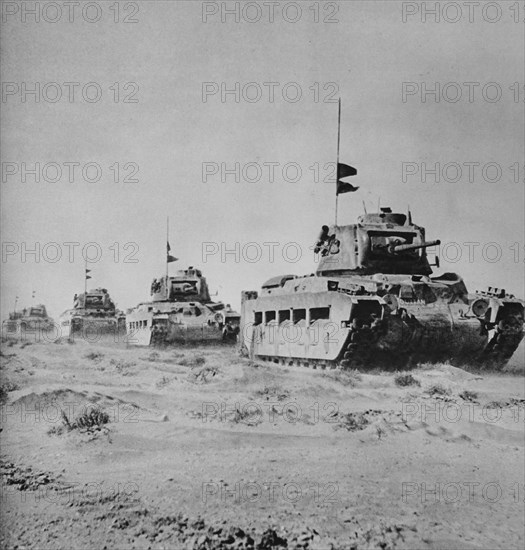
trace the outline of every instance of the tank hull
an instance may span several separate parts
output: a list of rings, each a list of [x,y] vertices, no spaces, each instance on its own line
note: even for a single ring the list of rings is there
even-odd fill
[[[9,332],[15,332],[26,329],[29,330],[49,330],[53,328],[54,324],[53,320],[51,318],[45,319],[34,319],[29,318],[12,321],[14,320],[9,320],[5,322],[6,330]]]
[[[9,336],[19,335],[23,337],[27,334],[47,333],[55,328],[54,320],[48,315],[45,305],[40,304],[25,308],[20,311],[15,311],[9,314],[9,318],[3,322],[2,328],[4,333]]]
[[[83,314],[77,309],[64,311],[59,319],[61,335],[68,338],[72,338],[76,336],[83,337],[89,340],[94,339],[99,335],[113,335],[117,336],[125,333],[125,317],[112,315],[107,316],[87,314]]]
[[[127,342],[132,345],[141,346],[197,344],[219,342],[236,343],[239,324],[239,316],[234,312],[215,311],[206,305],[199,302],[151,302],[149,303],[141,304],[126,314]]]
[[[243,350],[252,357],[284,364],[325,368],[398,368],[420,361],[447,362],[457,366],[468,364],[501,368],[510,358],[523,338],[523,302],[513,299],[500,299],[475,294],[468,300],[455,290],[462,285],[460,277],[447,283],[422,277],[377,275],[373,277],[361,278],[309,277],[290,279],[281,287],[263,291],[260,297],[254,293],[243,293],[241,330]],[[479,303],[480,298],[490,304],[481,318],[472,313],[472,304]]]
[[[49,318],[45,319],[37,318],[39,319],[23,318],[24,319],[10,320],[6,320],[3,324],[3,333],[8,337],[16,337],[20,336],[21,338],[30,337],[38,337],[38,335],[46,334],[54,331],[55,325],[53,319]]]

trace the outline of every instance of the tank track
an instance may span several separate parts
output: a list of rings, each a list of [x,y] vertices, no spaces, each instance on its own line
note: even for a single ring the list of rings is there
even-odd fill
[[[240,353],[254,359],[258,359],[265,362],[270,362],[284,366],[295,366],[322,370],[331,369],[349,370],[370,367],[371,362],[377,359],[377,351],[372,351],[373,348],[384,333],[384,324],[379,320],[370,319],[364,322],[354,321],[350,329],[350,333],[339,357],[335,360],[326,360],[311,358],[283,357],[279,357],[259,355],[254,355],[252,350],[241,349]]]
[[[353,321],[347,343],[339,362],[340,366],[343,370],[363,368],[370,365],[374,361],[376,354],[371,350],[377,350],[376,344],[384,333],[384,327],[380,320],[374,320],[370,319],[369,322],[364,322],[360,323],[357,319]]]
[[[296,366],[317,369],[339,369],[343,370],[368,369],[372,366],[386,366],[391,369],[414,366],[420,361],[433,360],[428,349],[425,353],[418,353],[408,345],[405,349],[395,353],[391,352],[380,351],[376,345],[386,331],[384,324],[378,320],[369,319],[365,321],[354,320],[350,329],[350,333],[340,355],[336,360],[332,361],[309,358],[285,357],[254,355],[253,350],[241,350],[241,354],[266,362],[270,362],[284,366]],[[469,362],[498,369],[503,367],[514,353],[524,336],[523,331],[523,318],[519,315],[507,318],[498,324],[496,333],[480,356],[470,358]],[[414,318],[405,314],[403,321],[412,326],[419,322]],[[439,357],[438,362],[446,361],[447,357]]]
[[[523,338],[523,318],[520,314],[507,317],[499,323],[496,329],[496,333],[491,339],[483,353],[482,358],[482,362],[486,365],[495,367],[504,366],[514,353]]]
[[[155,332],[152,335],[150,343],[150,347],[167,347],[172,346],[178,344],[169,339],[169,335],[167,331],[161,330],[163,331]],[[228,332],[223,332],[223,334],[221,342],[224,344],[235,344],[238,339],[238,331]],[[185,346],[186,341],[181,343]]]

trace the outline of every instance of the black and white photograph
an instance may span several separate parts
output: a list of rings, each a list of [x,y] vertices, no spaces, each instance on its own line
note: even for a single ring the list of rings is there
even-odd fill
[[[519,550],[525,546],[525,7],[523,0],[0,0],[0,224],[2,255],[0,266],[0,548],[19,550]]]

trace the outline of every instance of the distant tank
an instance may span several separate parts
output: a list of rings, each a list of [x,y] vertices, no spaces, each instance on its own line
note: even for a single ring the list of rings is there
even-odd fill
[[[314,247],[320,259],[316,274],[308,276],[285,275],[273,278],[263,284],[261,292],[243,291],[241,299],[241,346],[251,357],[282,364],[327,368],[361,368],[379,365],[396,367],[420,361],[449,362],[454,365],[470,364],[504,367],[524,337],[524,301],[507,294],[504,290],[491,287],[486,291],[469,294],[462,278],[453,272],[433,277],[426,250],[440,241],[426,241],[424,228],[413,224],[410,214],[393,213],[390,208],[381,208],[378,214],[365,214],[353,225],[323,227]]]
[[[52,318],[48,316],[45,305],[41,304],[25,308],[20,311],[15,311],[9,314],[9,318],[6,322],[6,329],[7,333],[14,333],[23,331],[48,330],[52,329],[54,325],[54,322]]]
[[[207,282],[201,271],[191,266],[185,270],[179,270],[175,276],[166,276],[153,280],[150,291],[151,301],[142,303],[127,312],[126,321],[128,341],[133,344],[142,346],[181,343],[198,343],[219,341],[235,342],[239,331],[240,315],[224,303],[211,301]]]
[[[125,330],[125,316],[123,312],[117,309],[106,288],[96,288],[74,296],[73,301],[73,308],[63,312],[59,318],[62,335],[65,336],[83,335],[88,339],[93,338],[97,335],[102,334],[117,334]]]

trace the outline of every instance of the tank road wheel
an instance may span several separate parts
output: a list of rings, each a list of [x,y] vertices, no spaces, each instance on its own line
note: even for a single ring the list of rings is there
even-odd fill
[[[496,333],[485,349],[484,356],[485,363],[495,368],[503,368],[515,351],[523,338],[523,324],[524,320],[521,314],[510,315],[501,320],[498,324]]]

